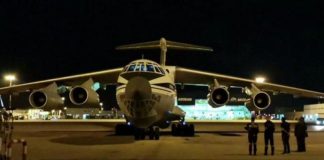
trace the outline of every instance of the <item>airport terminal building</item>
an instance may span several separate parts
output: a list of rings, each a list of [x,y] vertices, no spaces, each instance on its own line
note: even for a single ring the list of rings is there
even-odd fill
[[[324,104],[322,103],[318,104],[305,105],[304,108],[303,117],[306,119],[304,120],[310,122],[314,122],[314,123],[323,125],[324,123]]]

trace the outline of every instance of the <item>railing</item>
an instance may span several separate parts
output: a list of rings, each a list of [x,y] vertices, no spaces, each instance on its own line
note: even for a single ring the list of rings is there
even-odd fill
[[[22,139],[12,139],[13,129],[14,129],[13,124],[13,118],[12,113],[8,113],[5,109],[0,109],[0,160],[11,160],[12,156],[12,145],[17,143],[21,143],[23,147],[22,159],[25,160],[27,159],[27,144],[26,140]]]

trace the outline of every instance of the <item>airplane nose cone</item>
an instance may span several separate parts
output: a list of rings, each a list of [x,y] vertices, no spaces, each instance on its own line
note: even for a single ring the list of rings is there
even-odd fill
[[[126,86],[125,93],[125,97],[129,99],[140,100],[146,99],[150,99],[151,97],[152,92],[151,87],[148,80],[142,77],[133,77],[133,78],[129,80]]]

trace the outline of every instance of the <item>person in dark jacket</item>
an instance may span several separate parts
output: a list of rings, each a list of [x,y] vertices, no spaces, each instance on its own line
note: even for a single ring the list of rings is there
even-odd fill
[[[301,117],[295,127],[295,134],[297,142],[298,148],[297,147],[297,152],[304,152],[306,151],[305,142],[305,138],[308,136],[307,131],[307,127],[306,125],[303,117]]]
[[[289,142],[290,132],[290,124],[287,122],[286,121],[285,117],[282,117],[281,120],[282,121],[281,126],[281,130],[282,140],[284,147],[284,149],[283,154],[290,153],[290,146]]]
[[[269,116],[266,117],[267,121],[264,124],[265,129],[264,134],[265,146],[265,150],[264,155],[267,155],[268,153],[268,145],[270,141],[271,149],[271,155],[274,155],[274,141],[273,134],[275,130],[275,128],[274,124],[271,120],[271,117]]]
[[[253,148],[253,154],[256,155],[257,149],[257,137],[259,130],[258,124],[255,123],[255,119],[253,116],[251,119],[251,123],[248,123],[245,128],[248,132],[249,149],[249,155],[252,155],[252,146]]]

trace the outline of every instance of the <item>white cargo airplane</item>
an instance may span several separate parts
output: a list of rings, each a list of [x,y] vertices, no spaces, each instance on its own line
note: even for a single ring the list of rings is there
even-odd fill
[[[133,61],[124,67],[64,77],[0,88],[0,94],[10,94],[16,92],[30,92],[29,100],[31,107],[46,109],[44,110],[58,109],[64,106],[64,102],[60,96],[60,91],[57,84],[68,88],[69,98],[74,105],[86,107],[96,105],[99,103],[98,95],[92,87],[95,81],[104,84],[117,84],[116,94],[117,102],[126,119],[127,124],[118,124],[116,127],[116,134],[124,134],[133,130],[136,139],[144,139],[146,134],[151,139],[159,139],[159,128],[165,128],[170,126],[170,122],[178,119],[180,123],[172,123],[172,135],[194,135],[194,125],[184,123],[185,113],[178,107],[175,104],[177,94],[175,84],[203,84],[209,86],[210,92],[207,97],[209,104],[213,107],[219,107],[227,104],[230,98],[230,94],[227,89],[232,86],[241,86],[245,91],[245,93],[251,96],[251,106],[253,106],[253,110],[262,110],[268,108],[271,102],[270,95],[266,92],[285,93],[293,94],[297,96],[324,99],[324,93],[270,83],[258,83],[253,80],[225,75],[173,66],[165,66],[167,49],[206,51],[213,51],[208,47],[194,45],[169,41],[162,38],[158,41],[146,42],[120,46],[115,49],[121,50],[152,49],[160,48],[161,52],[160,64],[150,60],[142,59]]]

